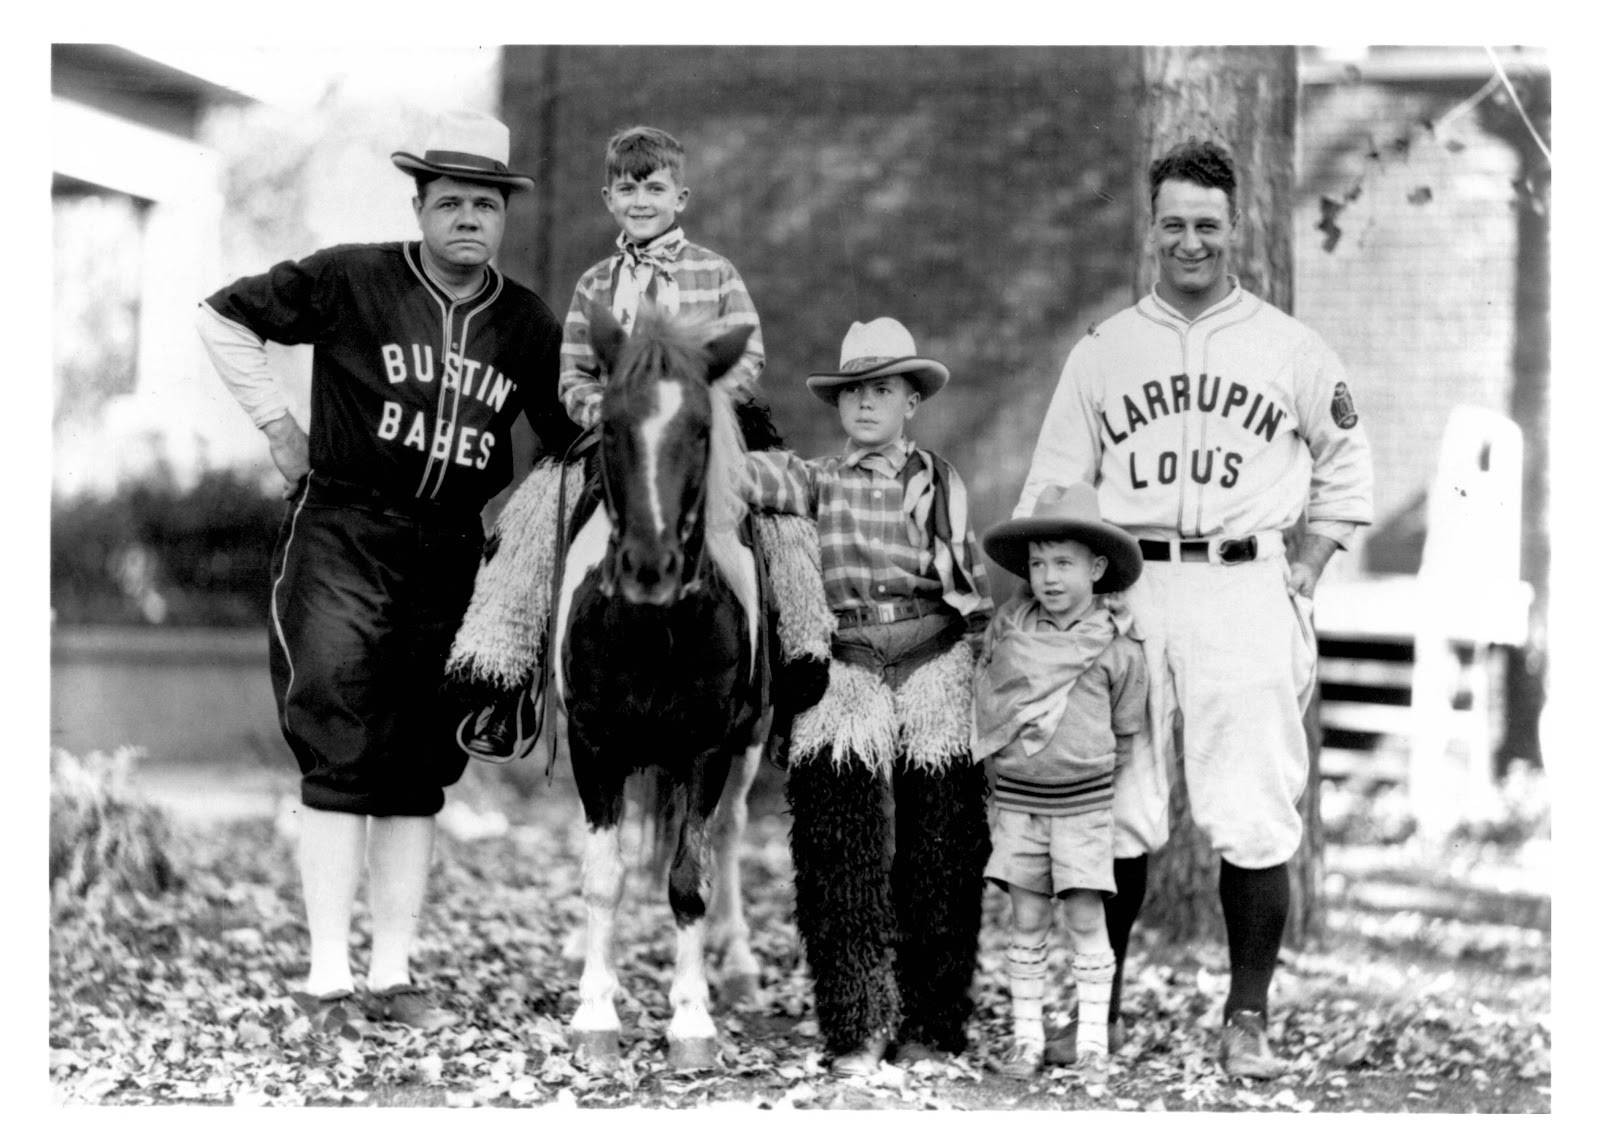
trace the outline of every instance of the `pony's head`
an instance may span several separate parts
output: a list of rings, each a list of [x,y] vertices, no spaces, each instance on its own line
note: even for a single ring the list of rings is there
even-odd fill
[[[606,505],[615,528],[602,571],[602,588],[635,604],[670,605],[700,585],[708,521],[727,530],[732,515],[743,509],[736,485],[742,474],[742,451],[727,394],[714,385],[738,360],[753,329],[743,326],[713,337],[703,329],[680,325],[647,310],[639,315],[632,337],[626,335],[606,308],[596,306],[590,321],[591,343],[609,377],[602,402],[599,462]]]

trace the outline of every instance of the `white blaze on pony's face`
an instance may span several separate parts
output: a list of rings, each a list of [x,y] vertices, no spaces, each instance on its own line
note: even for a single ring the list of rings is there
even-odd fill
[[[658,535],[664,540],[668,539],[666,521],[661,500],[661,467],[663,455],[663,442],[674,419],[682,409],[684,402],[684,382],[676,380],[665,380],[655,386],[656,408],[639,426],[646,485],[645,490],[648,509]]]

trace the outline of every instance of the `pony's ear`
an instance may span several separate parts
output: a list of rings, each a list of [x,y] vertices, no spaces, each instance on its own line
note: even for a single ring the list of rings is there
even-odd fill
[[[714,382],[730,370],[743,354],[748,340],[754,331],[754,326],[737,326],[709,341],[706,347],[709,355],[706,377],[708,382]]]
[[[591,306],[589,317],[591,345],[607,373],[614,371],[615,364],[626,334],[607,307],[603,305]]]

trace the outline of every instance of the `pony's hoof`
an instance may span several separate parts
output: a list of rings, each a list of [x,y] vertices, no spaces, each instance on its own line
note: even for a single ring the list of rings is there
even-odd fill
[[[749,973],[726,974],[720,981],[718,988],[719,996],[727,1007],[738,1007],[762,1002],[759,976]]]
[[[718,1056],[717,1043],[715,1038],[685,1038],[683,1039],[669,1039],[668,1060],[670,1067],[679,1072],[718,1068]]]
[[[573,1029],[568,1032],[569,1043],[577,1060],[604,1071],[619,1067],[621,1060],[620,1035],[618,1030],[581,1030]]]

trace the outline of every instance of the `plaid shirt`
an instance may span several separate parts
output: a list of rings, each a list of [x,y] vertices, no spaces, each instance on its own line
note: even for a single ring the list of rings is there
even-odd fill
[[[862,610],[876,603],[908,599],[950,602],[969,616],[969,635],[977,636],[987,625],[991,606],[984,567],[970,524],[965,524],[965,487],[953,468],[948,468],[951,499],[957,500],[963,535],[951,535],[950,549],[959,572],[976,588],[954,599],[937,566],[933,527],[919,534],[913,519],[916,503],[908,510],[902,476],[916,446],[902,439],[876,450],[855,448],[843,455],[806,460],[784,450],[748,454],[752,504],[761,509],[814,517],[817,525],[825,594],[834,611]],[[932,454],[924,452],[925,462],[932,463]]]
[[[758,315],[739,273],[729,260],[710,250],[683,240],[682,229],[676,227],[639,249],[619,235],[617,252],[593,266],[580,277],[566,318],[560,356],[559,395],[570,417],[583,428],[595,422],[604,383],[590,340],[588,312],[597,304],[612,310],[620,322],[625,316],[616,312],[619,280],[630,262],[646,262],[655,268],[641,300],[671,308],[669,298],[676,293],[676,313],[685,320],[711,323],[717,333],[742,324],[755,326],[742,356],[725,378],[747,397],[752,394],[764,363],[764,349]],[[672,288],[662,289],[660,278],[666,278]],[[631,313],[624,324],[631,326]]]

